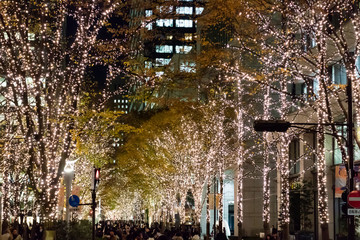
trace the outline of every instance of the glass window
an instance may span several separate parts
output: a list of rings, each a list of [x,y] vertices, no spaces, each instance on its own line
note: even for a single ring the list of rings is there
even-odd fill
[[[202,14],[202,13],[204,9],[204,7],[196,7],[196,8],[195,12],[196,10],[196,15],[198,15]]]
[[[332,65],[332,82],[335,84],[345,85],[347,83],[346,74],[346,70],[344,66],[340,64],[336,64]]]
[[[152,66],[152,62],[150,61],[145,61],[144,64],[146,69],[150,69]]]
[[[193,37],[192,33],[185,33],[184,36],[184,40],[187,41],[192,41]]]
[[[313,93],[316,95],[318,95],[319,87],[319,82],[317,78],[314,78],[313,81]]]
[[[190,52],[192,48],[192,46],[176,46],[176,53],[181,53],[185,54]]]
[[[35,34],[33,33],[28,33],[28,40],[30,41],[34,41],[35,39]]]
[[[171,59],[169,58],[156,58],[156,65],[157,67],[162,66],[168,65],[169,64]]]
[[[173,51],[173,46],[171,45],[156,45],[156,52],[159,53],[172,53]]]
[[[148,23],[146,26],[147,30],[152,30],[152,23]]]
[[[290,170],[290,174],[298,174],[300,171],[300,164],[299,160],[300,156],[300,143],[299,139],[292,140],[289,146],[289,151],[290,167],[289,165]]]
[[[153,12],[152,10],[145,10],[145,16],[148,17],[152,16]]]
[[[180,71],[185,72],[190,72],[188,73],[192,72],[192,73],[196,72],[196,68],[195,70],[196,64],[193,62],[183,61],[182,63],[181,61],[180,67]]]
[[[161,27],[173,27],[173,19],[160,19],[156,20],[156,26]]]
[[[333,157],[334,165],[340,164],[344,163],[343,162],[341,151],[336,139],[333,136]],[[347,126],[336,126],[337,132],[338,130],[338,135],[342,137],[345,143],[345,139],[347,138]],[[360,159],[360,150],[357,144],[354,144],[354,161],[359,161]],[[347,148],[345,145],[345,150],[347,153]]]
[[[160,13],[171,13],[173,10],[173,6],[158,6],[157,9]]]
[[[176,27],[192,28],[193,26],[193,22],[192,20],[182,19],[177,19],[176,22]]]
[[[181,14],[192,15],[193,11],[193,7],[185,7],[181,6],[183,7],[176,7],[176,12],[177,14]]]
[[[162,71],[158,72],[155,73],[156,77],[160,77],[165,74],[164,73],[163,71]]]

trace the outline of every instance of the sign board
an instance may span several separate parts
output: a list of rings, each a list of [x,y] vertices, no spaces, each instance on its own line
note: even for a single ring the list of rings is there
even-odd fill
[[[348,204],[352,207],[356,208],[360,208],[360,191],[353,191],[348,194]]]
[[[70,213],[71,212],[75,212],[79,210],[79,208],[77,207],[73,207],[69,208]]]
[[[347,210],[348,215],[360,215],[360,209],[350,208],[348,208],[348,212]]]
[[[80,200],[78,196],[76,195],[71,195],[69,199],[69,205],[73,207],[77,207],[80,203]]]

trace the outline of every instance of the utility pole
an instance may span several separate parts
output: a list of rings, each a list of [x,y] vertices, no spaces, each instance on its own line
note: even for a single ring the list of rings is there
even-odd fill
[[[92,211],[92,240],[95,240],[95,223],[96,217],[95,219],[96,213],[95,214],[96,208],[96,190],[98,183],[99,185],[100,177],[100,168],[95,168],[94,166],[93,170],[93,174],[92,199],[92,205],[91,203]]]
[[[354,154],[353,133],[353,106],[352,99],[353,101],[352,94],[352,82],[350,77],[348,77],[347,80],[348,84],[347,85],[347,94],[348,106],[347,127],[347,132],[348,158],[348,176],[349,192],[355,191],[354,190],[354,171],[353,167],[354,163]],[[355,220],[354,215],[347,215],[348,223],[348,239],[350,240],[354,240],[355,238]]]
[[[95,187],[92,191],[92,240],[95,240],[95,218],[96,202],[96,192]]]
[[[214,240],[216,236],[216,216],[217,218],[216,209],[216,204],[217,198],[216,200],[217,186],[216,177],[214,177],[214,222],[213,226]]]

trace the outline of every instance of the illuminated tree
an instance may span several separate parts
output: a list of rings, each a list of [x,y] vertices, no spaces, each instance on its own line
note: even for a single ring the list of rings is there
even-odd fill
[[[328,239],[328,194],[326,188],[326,170],[324,144],[324,131],[330,131],[335,138],[342,155],[342,162],[348,166],[348,157],[346,153],[345,144],[341,140],[342,134],[334,123],[338,121],[347,121],[348,111],[345,101],[345,87],[350,80],[353,86],[354,118],[358,122],[359,91],[358,93],[359,75],[358,57],[359,53],[359,24],[358,3],[353,1],[241,1],[244,10],[233,16],[234,21],[246,24],[252,29],[253,34],[245,28],[234,29],[235,42],[233,46],[243,52],[247,52],[256,58],[260,65],[258,70],[253,72],[240,70],[244,78],[270,86],[282,96],[281,104],[288,106],[282,109],[280,104],[278,117],[285,117],[296,111],[298,117],[304,113],[308,116],[307,121],[319,123],[317,167],[319,196],[318,201],[319,220],[321,224],[323,239]],[[288,162],[284,153],[280,153],[280,172],[281,180],[285,183],[288,174],[285,166]],[[286,224],[288,218],[285,205],[282,212]],[[287,146],[289,139],[283,134],[282,144]],[[286,188],[285,191],[282,204],[286,205],[287,199]],[[293,86],[293,92],[289,92],[288,86]],[[359,143],[358,136],[354,139]],[[329,127],[323,125],[328,123]]]
[[[0,61],[2,109],[1,113],[4,144],[1,168],[4,173],[5,184],[4,189],[17,191],[11,185],[18,185],[12,179],[12,175],[22,176],[27,182],[26,188],[34,195],[35,205],[42,217],[55,217],[57,198],[59,183],[65,163],[75,148],[75,143],[72,138],[72,130],[76,128],[76,116],[78,116],[84,90],[84,78],[87,68],[95,64],[101,64],[104,59],[115,58],[121,54],[123,50],[117,40],[113,40],[110,46],[106,41],[97,39],[99,31],[104,25],[115,9],[119,10],[122,6],[122,2],[101,0],[97,1],[35,1],[8,0],[0,2],[0,48],[1,56]],[[116,65],[108,71],[108,84],[118,72]],[[104,100],[108,99],[106,89],[100,97]]]

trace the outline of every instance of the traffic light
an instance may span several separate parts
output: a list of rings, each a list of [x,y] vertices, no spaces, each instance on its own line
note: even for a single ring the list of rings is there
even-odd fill
[[[91,189],[93,190],[97,190],[96,189],[100,181],[100,168],[95,168],[94,166],[93,170],[92,179],[92,185]]]
[[[100,168],[95,168],[94,171],[94,177],[95,185],[99,184],[100,178]]]

